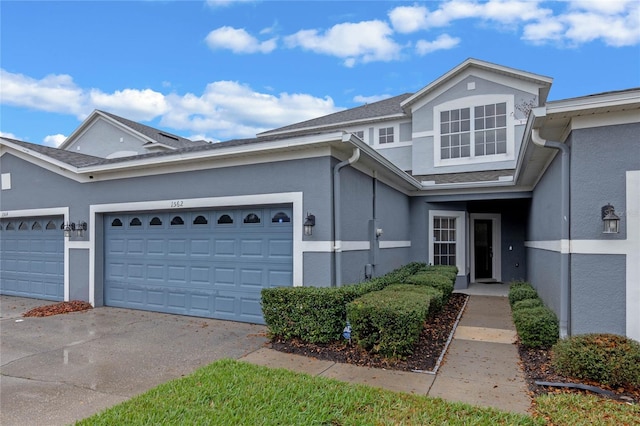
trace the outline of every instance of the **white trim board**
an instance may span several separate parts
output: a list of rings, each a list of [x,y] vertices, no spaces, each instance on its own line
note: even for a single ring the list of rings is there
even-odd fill
[[[469,254],[467,244],[468,239],[467,234],[468,229],[467,224],[467,215],[465,211],[430,210],[428,217],[428,230],[429,264],[434,264],[434,243],[433,220],[436,216],[456,218],[456,265],[458,269],[458,276],[462,276],[466,275],[466,258]]]

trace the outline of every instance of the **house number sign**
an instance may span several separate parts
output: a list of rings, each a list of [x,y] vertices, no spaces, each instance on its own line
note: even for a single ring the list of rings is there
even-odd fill
[[[176,200],[178,201],[171,201],[171,208],[180,208],[184,206],[184,201],[180,200]]]

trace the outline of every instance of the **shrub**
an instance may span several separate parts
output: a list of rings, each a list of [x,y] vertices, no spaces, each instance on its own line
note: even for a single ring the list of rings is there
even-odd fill
[[[552,361],[554,366],[561,374],[573,377],[578,379],[593,380],[603,384],[615,387],[622,386],[640,386],[640,343],[626,337],[613,334],[586,334],[574,336],[560,341],[552,348]]]
[[[559,327],[557,318],[554,312],[545,307],[534,307],[536,308],[521,309],[513,311],[513,320],[522,344],[526,347],[539,347],[544,348],[549,347],[557,342],[559,334]]]
[[[395,289],[378,291],[369,293],[355,300],[347,305],[347,313],[352,330],[352,337],[357,344],[366,350],[374,352],[389,357],[403,356],[411,353],[419,337],[429,310],[429,301],[433,297],[426,292],[415,289],[410,290],[396,287]]]
[[[419,294],[427,295],[430,297],[428,314],[431,314],[440,311],[444,304],[444,296],[442,291],[434,287],[426,286],[422,286],[411,284],[392,284],[384,289],[383,291],[400,291],[415,292]]]
[[[512,307],[517,302],[522,300],[539,298],[535,289],[530,285],[531,284],[526,283],[524,284],[510,287],[509,294],[509,302]]]
[[[261,302],[264,320],[272,337],[280,337],[287,339],[298,338],[306,342],[315,343],[325,343],[339,339],[346,323],[346,304],[367,293],[380,290],[391,284],[404,282],[407,278],[424,267],[424,263],[413,262],[384,275],[365,282],[339,287],[279,287],[263,289],[261,293]]]
[[[443,303],[446,303],[453,291],[455,282],[455,274],[453,274],[449,271],[443,270],[425,269],[407,278],[405,282],[421,286],[427,286],[436,288],[443,292]],[[438,267],[429,267],[433,269]]]
[[[539,307],[544,307],[544,304],[541,299],[536,297],[537,298],[530,299],[526,299],[518,301],[513,304],[512,309],[514,311],[521,309],[525,309]]]

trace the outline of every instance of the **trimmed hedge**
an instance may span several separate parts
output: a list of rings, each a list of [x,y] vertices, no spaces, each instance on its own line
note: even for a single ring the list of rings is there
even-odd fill
[[[352,337],[357,344],[366,350],[377,353],[387,357],[395,357],[407,355],[411,353],[419,337],[429,310],[430,301],[434,298],[434,293],[432,288],[407,285],[391,286],[383,290],[366,294],[347,305],[347,314],[352,328]]]
[[[427,269],[422,270],[412,276],[407,278],[406,282],[412,284],[420,286],[427,286],[439,289],[443,294],[443,303],[446,303],[452,294],[454,288],[457,271],[456,267],[454,272],[450,269],[444,269],[449,267],[432,266]]]
[[[428,314],[431,314],[440,311],[444,305],[444,297],[443,292],[439,289],[434,287],[428,286],[420,286],[412,284],[394,284],[385,288],[383,291],[405,291],[409,292],[413,291],[419,294],[424,294],[428,295],[432,298],[429,303],[429,307]]]
[[[513,310],[513,320],[521,342],[526,347],[549,347],[557,342],[559,335],[559,327],[558,320],[554,312],[545,307],[536,307],[532,308]]]
[[[517,302],[523,300],[530,299],[534,299],[538,298],[538,294],[531,284],[524,283],[511,286],[509,292],[509,302],[512,307]]]
[[[578,335],[559,341],[552,349],[552,361],[555,368],[562,374],[579,379],[594,380],[603,384],[615,387],[622,386],[631,386],[640,387],[640,343],[624,336],[609,334],[587,334]]]
[[[350,302],[365,294],[383,289],[391,284],[402,283],[410,276],[419,270],[424,268],[424,263],[413,262],[397,269],[385,275],[365,282],[339,287],[279,287],[263,289],[261,293],[261,302],[263,315],[271,336],[287,339],[298,338],[309,343],[326,343],[339,339],[346,323],[346,305]]]
[[[512,311],[515,311],[520,309],[524,309],[540,307],[544,307],[544,303],[543,302],[540,298],[536,297],[537,298],[530,299],[526,299],[515,302],[512,307]]]

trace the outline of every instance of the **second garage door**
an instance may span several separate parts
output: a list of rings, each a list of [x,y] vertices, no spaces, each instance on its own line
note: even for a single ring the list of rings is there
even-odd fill
[[[292,285],[292,227],[290,206],[180,212],[165,212],[109,215],[105,217],[105,305],[264,324],[260,303],[261,288]]]

